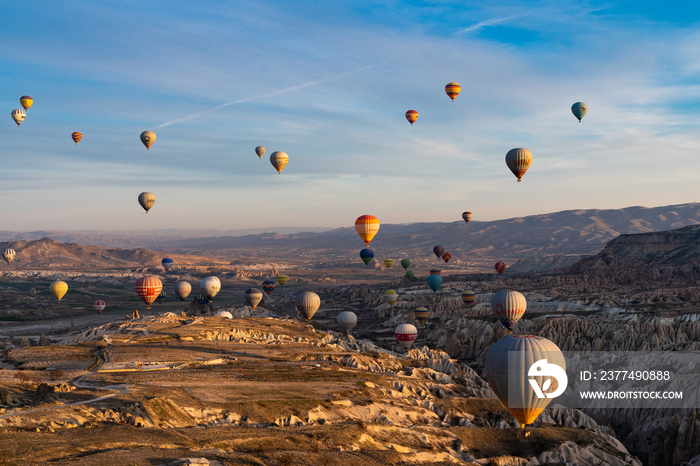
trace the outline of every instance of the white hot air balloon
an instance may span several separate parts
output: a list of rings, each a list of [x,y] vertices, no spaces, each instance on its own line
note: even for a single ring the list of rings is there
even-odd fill
[[[221,283],[218,277],[213,276],[209,276],[204,279],[200,282],[200,287],[202,291],[202,295],[206,298],[208,302],[212,302],[213,298],[217,295],[221,288]]]
[[[229,319],[233,319],[233,318],[232,314],[228,311],[225,311],[221,310],[223,311],[218,311],[216,315],[219,317],[221,317]]]
[[[357,323],[357,317],[355,313],[350,311],[342,311],[337,317],[337,322],[339,326],[348,336]]]
[[[191,292],[192,288],[190,283],[185,281],[179,281],[174,284],[173,292],[178,299],[182,302],[184,302]]]
[[[321,303],[320,297],[314,292],[305,291],[296,296],[296,307],[302,317],[304,317],[307,322],[310,321],[313,316],[319,308]]]
[[[527,302],[525,296],[516,291],[500,291],[493,296],[491,302],[492,311],[507,330],[510,335],[515,325],[525,312],[527,307]]]
[[[24,110],[20,109],[16,109],[11,112],[11,116],[17,125],[19,127],[26,117],[26,113]]]
[[[14,258],[16,254],[16,253],[13,248],[9,248],[4,251],[2,258],[9,264]]]
[[[407,352],[408,349],[417,338],[417,331],[416,327],[410,324],[401,324],[395,328],[395,336],[397,340]]]

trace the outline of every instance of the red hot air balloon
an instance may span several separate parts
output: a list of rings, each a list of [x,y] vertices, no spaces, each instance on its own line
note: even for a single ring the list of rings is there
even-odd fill
[[[402,324],[397,326],[395,330],[395,336],[397,340],[406,351],[417,338],[417,331],[416,327],[410,324]]]
[[[158,277],[152,276],[148,276],[139,279],[136,283],[135,288],[138,295],[144,302],[147,306],[147,310],[151,308],[150,306],[158,297],[162,290],[162,282]]]
[[[411,124],[412,127],[414,123],[417,120],[418,116],[418,112],[414,110],[410,110],[406,112],[405,117]]]
[[[507,267],[505,263],[503,262],[497,262],[495,265],[495,269],[498,273],[501,276]]]
[[[105,309],[106,305],[105,301],[101,300],[96,300],[93,305],[93,309],[98,313],[98,315]]]
[[[439,258],[441,257],[444,252],[444,248],[440,245],[436,245],[433,249],[434,254]]]
[[[451,258],[452,257],[450,253],[449,252],[445,252],[441,257],[443,261],[447,264],[448,262]]]

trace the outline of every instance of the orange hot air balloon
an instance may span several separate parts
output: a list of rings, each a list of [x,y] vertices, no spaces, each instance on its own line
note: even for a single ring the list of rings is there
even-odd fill
[[[495,265],[495,269],[498,273],[500,276],[504,272],[507,267],[505,263],[503,262],[497,262]]]
[[[26,110],[28,110],[33,104],[33,98],[27,95],[23,95],[25,96],[20,97],[20,103],[22,107]]]
[[[379,230],[380,224],[379,220],[375,217],[371,215],[363,215],[358,217],[355,223],[355,227],[357,232],[366,244],[367,247],[369,247],[371,241]]]
[[[138,295],[144,302],[147,306],[147,309],[151,309],[150,305],[153,303],[160,294],[162,290],[162,281],[157,277],[153,276],[141,277],[136,283],[135,288]]]
[[[455,98],[459,95],[459,94],[461,90],[461,86],[458,83],[454,82],[449,82],[445,87],[445,91],[454,103]]]
[[[418,116],[418,112],[414,110],[410,110],[406,112],[405,116],[407,120],[411,123],[411,126],[413,126],[413,123],[417,120]]]
[[[82,137],[82,133],[78,132],[73,132],[71,136],[74,141],[76,144],[77,145],[81,140],[83,136]]]

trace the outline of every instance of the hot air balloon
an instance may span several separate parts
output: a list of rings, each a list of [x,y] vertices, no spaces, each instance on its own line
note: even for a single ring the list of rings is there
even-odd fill
[[[380,224],[379,220],[375,217],[371,215],[362,215],[356,219],[355,226],[357,232],[365,243],[368,248],[371,241],[379,230]]]
[[[534,421],[555,396],[559,395],[566,387],[568,380],[566,373],[566,362],[562,353],[554,343],[545,338],[532,335],[510,335],[495,342],[488,351],[485,359],[484,370],[485,378],[496,394],[505,408],[509,410],[523,428]]]
[[[611,253],[606,253],[602,256],[602,260],[603,260],[605,264],[609,266],[612,262],[614,258],[614,255]]]
[[[272,294],[276,287],[276,282],[272,280],[265,280],[262,285],[263,291],[269,296]]]
[[[492,311],[507,330],[510,335],[515,325],[525,312],[527,307],[527,302],[525,296],[516,291],[511,291],[505,290],[497,293],[492,297],[491,304]]]
[[[446,93],[451,99],[454,102],[455,99],[459,94],[461,90],[461,87],[458,83],[454,82],[449,82],[445,87],[445,91]]]
[[[201,293],[200,293],[196,295],[195,299],[198,304],[202,305],[206,305],[208,302],[207,298]]]
[[[262,292],[258,289],[254,288],[251,288],[245,291],[245,300],[246,304],[252,307],[254,310],[262,300],[263,296]]]
[[[407,270],[405,276],[408,280],[412,280],[415,276],[415,272],[411,270]]]
[[[162,290],[162,282],[157,276],[148,276],[147,277],[143,277],[137,280],[135,287],[137,294],[144,302],[147,306],[148,310],[152,304],[160,294]]]
[[[473,291],[464,291],[461,296],[463,301],[466,305],[467,307],[471,307],[475,305],[476,295]]]
[[[350,335],[351,331],[355,327],[357,322],[357,318],[356,314],[350,311],[343,311],[337,316],[337,320],[338,326],[347,334],[345,335]]]
[[[156,301],[161,305],[167,296],[167,294],[164,289],[161,292],[156,299]]]
[[[139,195],[138,200],[139,203],[146,212],[146,215],[150,209],[154,204],[156,199],[154,194],[150,192],[144,192]]]
[[[436,275],[441,276],[441,270],[439,269],[431,269],[429,274],[432,275]]]
[[[411,263],[409,259],[402,259],[401,262],[402,267],[406,270],[407,270]]]
[[[427,282],[430,288],[435,292],[438,290],[442,282],[442,277],[439,275],[432,275],[432,274],[427,277]]]
[[[572,105],[571,110],[572,112],[579,121],[579,124],[587,112],[588,108],[587,106],[588,105],[583,102],[577,102]]]
[[[202,291],[203,297],[207,298],[208,302],[212,302],[213,298],[217,295],[221,288],[221,283],[218,277],[210,276],[203,279],[200,283],[200,287]]]
[[[9,248],[4,251],[3,255],[3,259],[9,264],[14,258],[16,254],[15,250],[13,249]]]
[[[174,295],[182,302],[184,302],[186,298],[190,295],[192,289],[191,284],[185,281],[179,281],[175,283],[173,290]]]
[[[77,146],[79,142],[80,142],[83,136],[82,133],[78,132],[74,132],[70,135]]]
[[[166,272],[170,270],[173,266],[174,265],[174,261],[170,258],[166,258],[168,257],[162,259],[161,263]]]
[[[451,253],[447,252],[445,252],[441,257],[443,261],[447,264],[451,258]]]
[[[389,303],[390,306],[394,306],[392,305],[397,301],[398,297],[398,293],[394,290],[387,290],[384,294],[384,300]]]
[[[406,351],[417,338],[417,331],[416,327],[410,324],[403,323],[396,327],[395,332],[395,336],[397,340]]]
[[[259,157],[261,159],[265,152],[265,147],[261,146],[257,146],[255,149],[255,152]]]
[[[219,317],[230,319],[233,319],[233,315],[228,311],[224,311],[222,310],[217,312],[216,316]]]
[[[316,312],[320,306],[321,302],[320,298],[317,294],[313,292],[305,291],[296,296],[296,307],[299,312],[301,316],[305,318],[307,322],[310,321],[313,316]]]
[[[287,164],[289,159],[288,154],[282,151],[274,151],[270,157],[270,161],[273,166],[278,172],[279,175],[281,172]]]
[[[50,291],[57,299],[60,302],[68,290],[68,285],[63,281],[58,280],[53,282],[50,286]]]
[[[23,95],[25,96],[20,97],[20,103],[22,107],[26,110],[28,110],[33,104],[33,98],[27,95]]]
[[[98,314],[99,315],[105,309],[106,305],[105,301],[101,300],[96,300],[93,304],[93,308]]]
[[[429,311],[427,308],[423,307],[419,307],[414,310],[414,316],[416,320],[417,321],[422,325],[428,317],[429,315]]]
[[[467,224],[468,224],[472,217],[472,213],[470,212],[463,212],[462,217]]]
[[[440,258],[444,252],[444,250],[443,246],[439,245],[435,245],[437,246],[434,246],[433,251],[436,256],[436,257]]]
[[[393,259],[388,258],[384,260],[384,264],[387,269],[389,269],[392,267],[393,263]]]
[[[506,164],[516,177],[518,182],[521,182],[521,179],[524,175],[530,166],[533,158],[532,154],[529,150],[522,148],[516,148],[509,151],[506,156]]]
[[[16,109],[11,112],[11,116],[17,125],[19,127],[26,117],[26,113],[24,110],[20,109]]]
[[[497,262],[494,267],[498,274],[501,275],[503,274],[507,267],[505,263],[503,262]]]
[[[284,275],[278,275],[276,278],[278,284],[283,288],[287,282],[289,278],[288,276]]]
[[[374,254],[373,250],[368,248],[365,248],[360,251],[360,256],[363,262],[367,265],[371,262],[374,256]]]
[[[151,131],[145,131],[140,134],[140,139],[147,149],[148,150],[150,150],[150,148],[155,141],[156,139],[156,134]]]
[[[414,110],[410,110],[406,112],[405,117],[411,124],[412,127],[414,123],[417,120],[418,116],[418,112]]]

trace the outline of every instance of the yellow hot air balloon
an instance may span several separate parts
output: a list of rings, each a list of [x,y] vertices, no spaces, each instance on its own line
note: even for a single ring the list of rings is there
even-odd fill
[[[279,283],[281,287],[284,287],[287,282],[289,278],[288,276],[281,274],[279,275],[278,275],[276,279],[278,283]]]
[[[398,293],[394,290],[387,290],[384,294],[384,298],[386,302],[387,302],[392,306],[397,301],[398,297]]]
[[[445,91],[446,93],[451,99],[454,102],[455,99],[459,94],[461,90],[461,87],[458,83],[454,82],[449,82],[445,87]]]
[[[145,146],[149,151],[151,149],[150,148],[155,141],[156,139],[156,134],[151,131],[145,131],[141,133],[140,137],[141,141]]]
[[[23,95],[25,96],[20,97],[20,103],[22,107],[26,110],[28,110],[33,104],[33,98],[27,95]]]
[[[270,161],[273,166],[278,172],[279,175],[281,172],[287,164],[289,159],[288,154],[282,151],[274,151],[270,157]]]
[[[369,247],[371,241],[378,231],[380,226],[379,220],[375,217],[371,215],[362,215],[356,219],[355,226],[357,232],[365,242],[367,247]]]
[[[68,290],[68,285],[62,281],[58,280],[53,282],[50,286],[50,291],[57,299],[60,302]]]
[[[388,270],[389,269],[392,267],[393,263],[393,259],[388,258],[384,260],[384,264]]]
[[[518,182],[521,182],[522,177],[530,167],[533,159],[532,153],[528,150],[523,148],[516,148],[509,151],[506,156],[506,164],[516,177]]]

